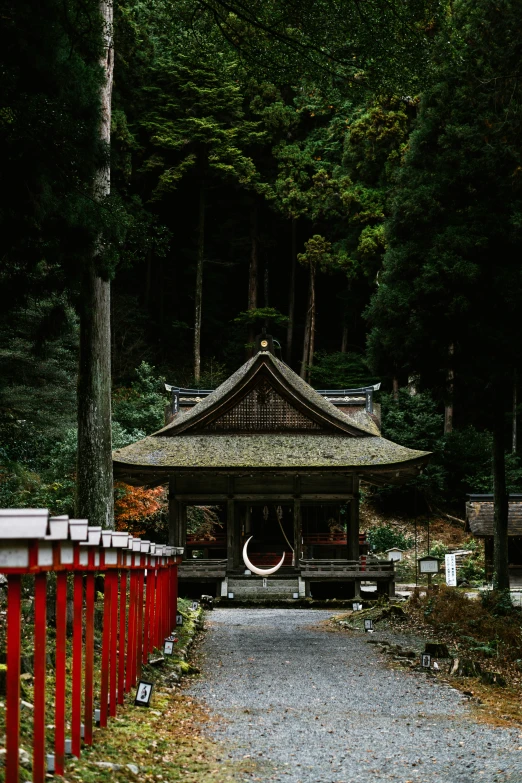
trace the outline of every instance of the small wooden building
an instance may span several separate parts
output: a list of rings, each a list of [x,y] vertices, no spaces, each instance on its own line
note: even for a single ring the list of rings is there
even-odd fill
[[[494,526],[494,496],[490,494],[470,494],[466,504],[466,530],[484,541],[486,578],[490,580],[493,576]],[[509,498],[508,521],[508,554],[510,583],[512,587],[522,587],[522,494],[511,494]]]
[[[113,453],[115,478],[134,485],[151,487],[169,483],[170,544],[185,547],[186,557],[179,570],[180,589],[214,591],[218,595],[269,597],[319,596],[337,594],[348,597],[359,595],[361,582],[372,581],[383,591],[394,594],[394,562],[366,560],[360,551],[359,510],[359,485],[361,480],[376,484],[400,484],[420,473],[430,454],[406,448],[381,437],[373,409],[370,389],[317,392],[268,350],[261,350],[213,392],[186,394],[180,403],[180,390],[174,390],[174,401],[167,426],[152,435]],[[212,534],[198,540],[187,529],[187,510],[191,507],[212,507],[220,520]],[[276,564],[285,551],[284,567],[268,579],[246,574],[241,547],[252,536],[248,555],[255,566],[265,568]]]

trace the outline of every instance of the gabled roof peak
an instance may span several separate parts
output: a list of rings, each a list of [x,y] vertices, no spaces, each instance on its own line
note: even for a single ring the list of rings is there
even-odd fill
[[[173,421],[153,435],[170,436],[191,432],[211,431],[230,432],[245,431],[251,433],[273,431],[293,431],[306,430],[328,432],[336,431],[357,437],[362,437],[380,434],[369,416],[367,426],[356,424],[302,379],[288,366],[268,351],[261,350],[245,363],[222,384],[188,411],[177,415]]]

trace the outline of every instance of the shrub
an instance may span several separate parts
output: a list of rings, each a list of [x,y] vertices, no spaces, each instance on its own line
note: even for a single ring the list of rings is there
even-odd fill
[[[314,357],[314,364],[310,369],[311,382],[317,388],[328,388],[332,389],[355,388],[374,384],[378,380],[372,374],[364,357],[356,353],[349,353],[317,351]]]
[[[367,532],[367,538],[373,552],[383,552],[393,547],[397,547],[403,549],[408,549],[412,547],[414,542],[413,539],[408,539],[400,532],[387,525],[371,527]]]

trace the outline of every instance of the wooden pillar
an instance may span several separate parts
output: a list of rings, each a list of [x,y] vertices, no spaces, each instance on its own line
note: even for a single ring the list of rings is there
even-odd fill
[[[241,551],[242,545],[242,514],[239,514],[240,508],[234,500],[234,567],[237,568],[243,563]]]
[[[302,546],[302,530],[301,507],[301,498],[294,498],[293,512],[294,534],[294,548],[295,560],[294,564],[297,569],[299,569],[299,560],[301,556]]]
[[[181,535],[180,534],[180,504],[175,495],[175,480],[172,476],[169,480],[169,545],[174,546],[183,546],[180,542]]]
[[[236,552],[237,544],[235,512],[235,502],[233,498],[228,498],[227,501],[227,572],[235,568]]]
[[[187,541],[187,504],[179,502],[180,507],[179,512],[180,522],[179,526],[180,534],[179,542],[178,546],[184,547],[183,559],[187,558],[187,551],[186,547]]]
[[[350,503],[350,509],[347,533],[347,559],[359,561],[359,481],[357,477],[353,478],[353,498]]]

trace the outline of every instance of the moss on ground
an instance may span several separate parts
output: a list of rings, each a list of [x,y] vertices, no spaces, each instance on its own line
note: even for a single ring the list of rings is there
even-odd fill
[[[210,719],[205,709],[185,693],[182,686],[175,682],[179,674],[193,676],[198,670],[177,653],[172,658],[168,657],[159,665],[143,665],[142,679],[155,682],[150,707],[134,707],[135,688],[128,695],[124,706],[119,706],[116,718],[110,719],[107,729],[94,728],[94,745],[82,749],[80,760],[68,756],[64,781],[88,783],[119,782],[136,780],[169,783],[182,780],[188,783],[226,783],[243,778],[253,767],[249,760],[238,762],[230,760],[226,748],[204,737],[204,730]],[[33,711],[33,676],[28,672],[21,678],[21,697],[27,704],[21,708],[20,745],[32,757]],[[184,625],[177,628],[175,651],[186,650],[196,631],[199,615],[189,609],[191,602],[179,598],[178,611],[184,616]],[[50,669],[47,681],[47,753],[53,753],[54,729],[52,724],[54,719],[54,671]],[[99,708],[99,695],[101,663],[101,631],[96,632],[95,657],[95,707]],[[67,717],[71,714],[71,654],[69,638],[67,662]],[[0,702],[0,737],[5,734],[5,699]],[[24,642],[30,648],[32,628],[29,623],[23,628]],[[54,631],[49,629],[48,652],[54,661]],[[31,778],[30,767],[21,768],[20,782]],[[128,764],[138,766],[138,776],[128,768]],[[151,658],[161,658],[161,650],[155,650]],[[0,781],[5,781],[4,769],[0,767]],[[71,736],[69,723],[65,736]]]

